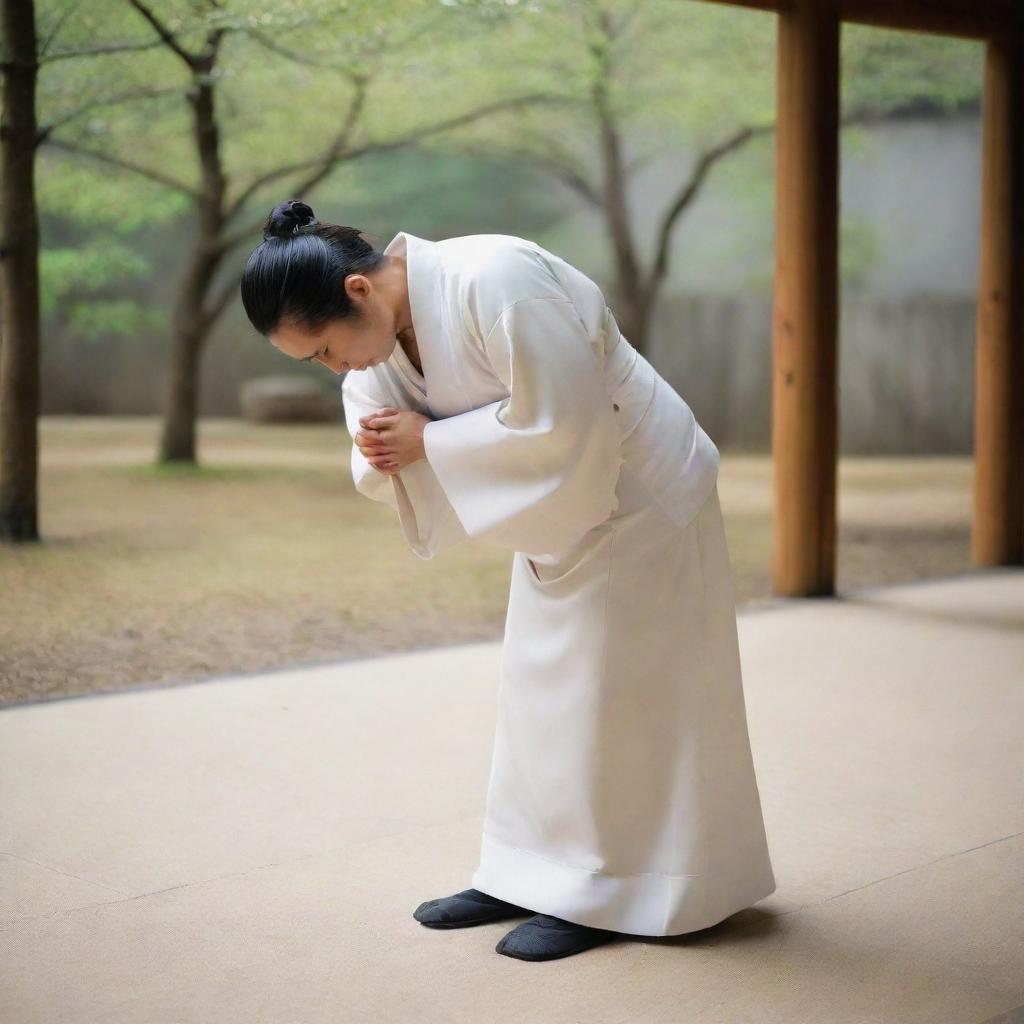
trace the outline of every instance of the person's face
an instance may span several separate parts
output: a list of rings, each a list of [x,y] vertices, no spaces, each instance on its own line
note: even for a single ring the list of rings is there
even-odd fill
[[[360,370],[387,360],[397,343],[398,318],[386,294],[368,276],[353,274],[346,277],[345,286],[354,304],[358,306],[362,314],[358,319],[330,321],[317,335],[295,323],[283,323],[268,336],[271,343],[292,358],[303,361],[318,361],[337,374],[353,369]]]

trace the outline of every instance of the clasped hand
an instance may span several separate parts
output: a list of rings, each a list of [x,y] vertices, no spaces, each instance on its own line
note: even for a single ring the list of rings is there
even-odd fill
[[[430,418],[410,410],[402,410],[392,407],[385,407],[371,414],[359,417],[359,424],[363,428],[354,435],[354,442],[371,466],[388,475],[394,475],[410,464],[426,457],[423,441],[423,431]]]

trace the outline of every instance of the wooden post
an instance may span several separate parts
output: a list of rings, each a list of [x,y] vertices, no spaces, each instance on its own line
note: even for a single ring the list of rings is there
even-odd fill
[[[983,112],[981,242],[977,314],[975,391],[974,492],[971,551],[974,566],[1021,564],[1024,559],[1024,51],[1021,34],[1008,33],[989,40],[986,45]]]
[[[839,51],[840,20],[838,0],[793,0],[790,8],[778,15],[775,247],[772,443],[774,479],[773,592],[784,597],[834,594],[836,528],[837,407],[838,188]]]

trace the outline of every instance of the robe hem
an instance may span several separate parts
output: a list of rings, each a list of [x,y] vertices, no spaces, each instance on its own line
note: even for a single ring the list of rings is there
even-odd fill
[[[537,913],[547,914],[578,924],[634,935],[661,936],[681,934],[708,928],[771,894],[777,886],[768,860],[750,868],[742,888],[733,883],[723,892],[722,882],[710,875],[614,874],[561,863],[501,841],[485,830],[482,838],[480,862],[470,881],[473,888]]]

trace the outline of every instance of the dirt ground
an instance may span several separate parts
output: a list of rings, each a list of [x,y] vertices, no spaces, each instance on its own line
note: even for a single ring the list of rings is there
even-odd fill
[[[350,439],[341,424],[268,426],[233,420],[202,420],[199,429],[199,468],[160,468],[154,462],[159,428],[158,418],[45,417],[41,423],[40,545],[0,546],[0,705],[198,680],[228,674],[333,661],[392,651],[502,637],[511,555],[475,542],[456,547],[431,560],[420,560],[407,548],[393,511],[354,492],[349,474]],[[972,461],[962,457],[844,458],[840,464],[837,591],[968,570]],[[766,455],[723,454],[719,485],[740,608],[771,602],[771,462]]]

